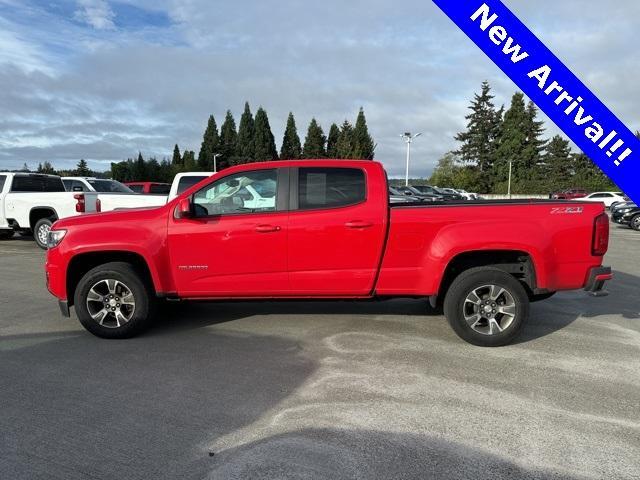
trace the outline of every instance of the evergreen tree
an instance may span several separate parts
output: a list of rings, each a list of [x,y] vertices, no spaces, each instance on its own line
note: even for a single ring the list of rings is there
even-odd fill
[[[351,124],[346,120],[345,120],[340,128],[340,132],[337,143],[337,157],[343,159],[350,159],[353,149],[353,128]]]
[[[302,158],[310,159],[319,158],[323,158],[326,156],[325,145],[326,139],[322,129],[314,117],[312,119],[309,125],[303,148]]]
[[[261,106],[256,113],[255,119],[254,142],[254,155],[256,161],[264,161],[273,160],[278,158],[274,137],[271,130],[268,118],[267,113]]]
[[[188,150],[184,150],[182,159],[183,171],[187,172],[192,171],[197,171],[197,165],[195,157],[195,152]]]
[[[55,174],[55,170],[50,162],[46,161],[45,160],[44,164],[40,163],[37,170],[38,173],[47,174]]]
[[[477,166],[482,177],[483,189],[488,190],[491,182],[489,174],[494,162],[497,144],[496,140],[500,132],[503,109],[496,111],[492,101],[494,97],[491,93],[491,87],[486,80],[481,86],[481,94],[475,94],[470,106],[471,113],[466,116],[467,124],[467,130],[456,135],[455,139],[463,144],[456,153],[463,161]]]
[[[167,158],[164,158],[159,166],[159,177],[161,182],[171,183],[175,175],[174,170],[171,163],[169,162]]]
[[[203,139],[198,157],[198,167],[203,171],[213,170],[214,156],[217,152],[219,145],[219,138],[217,126],[213,115],[210,115],[208,121],[206,129],[203,136]]]
[[[175,144],[173,152],[172,161],[173,162],[171,162],[173,166],[180,167],[182,164],[182,157],[180,151],[180,150],[177,144]]]
[[[327,140],[327,158],[338,158],[338,142],[340,134],[340,130],[338,126],[334,123],[332,123],[329,132]]]
[[[220,146],[221,160],[225,162],[225,165],[233,165],[238,163],[238,157],[236,156],[237,146],[237,137],[236,124],[233,116],[230,110],[227,110],[225,120],[220,130]]]
[[[78,163],[76,167],[75,176],[79,176],[84,177],[91,176],[91,172],[86,161],[82,158]]]
[[[531,173],[524,160],[527,147],[527,131],[530,125],[530,120],[522,93],[518,92],[513,95],[511,105],[504,115],[504,119],[500,129],[500,133],[496,153],[496,164],[493,170],[494,175],[497,181],[506,184],[508,177],[509,162],[512,161],[512,186],[520,192],[523,183]]]
[[[546,147],[546,151],[543,157],[543,162],[539,171],[541,179],[547,181],[541,181],[540,184],[546,184],[546,189],[553,189],[572,188],[572,183],[573,167],[570,143],[561,136],[556,134],[550,141]]]
[[[139,152],[138,156],[132,167],[131,172],[133,181],[143,181],[147,180],[148,174],[146,167],[146,163],[143,158],[141,152]]]
[[[27,173],[30,172],[29,166],[28,166],[26,162],[24,162],[23,165],[22,169],[19,171]]]
[[[615,185],[590,158],[582,152],[573,155],[574,176],[573,179],[574,187],[578,186],[591,191],[618,189]]]
[[[146,163],[146,170],[147,174],[145,180],[154,182],[158,182],[162,181],[160,178],[160,165],[156,158],[152,156]]]
[[[544,131],[544,122],[537,120],[538,111],[534,103],[530,101],[527,106],[526,114],[527,114],[526,128],[525,132],[527,137],[526,140],[526,146],[523,153],[522,166],[524,171],[534,172],[536,168],[542,162],[542,154],[548,142],[542,138]]]
[[[286,127],[283,138],[280,155],[280,159],[298,159],[301,157],[302,151],[300,139],[298,135],[293,113],[290,111],[287,121]]]
[[[359,111],[353,132],[352,139],[353,139],[352,150],[350,158],[357,159],[363,159],[372,160],[374,157],[374,145],[373,140],[369,133],[363,108],[361,107]]]
[[[248,102],[245,102],[244,111],[241,117],[238,131],[237,150],[236,154],[239,163],[246,163],[256,161],[254,140],[255,132],[255,122],[249,106]]]

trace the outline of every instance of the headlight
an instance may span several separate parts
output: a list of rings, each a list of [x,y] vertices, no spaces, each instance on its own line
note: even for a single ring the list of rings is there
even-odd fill
[[[47,237],[47,248],[52,248],[57,246],[63,239],[67,232],[66,230],[49,230]]]

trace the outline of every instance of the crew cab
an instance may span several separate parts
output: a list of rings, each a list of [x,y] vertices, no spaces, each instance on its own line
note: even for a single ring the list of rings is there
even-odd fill
[[[54,222],[59,219],[99,210],[99,205],[96,193],[67,193],[60,176],[29,173],[0,172],[0,239],[7,239],[12,237],[15,232],[33,233],[35,242],[42,248],[46,248],[47,236],[49,230]]]
[[[528,318],[530,301],[542,300],[561,290],[584,289],[595,295],[604,295],[603,284],[612,277],[610,268],[601,266],[609,241],[609,221],[602,204],[579,204],[551,200],[444,202],[391,205],[386,177],[382,164],[364,160],[306,160],[252,163],[228,168],[194,185],[163,207],[96,214],[56,221],[49,235],[46,269],[47,287],[58,300],[62,313],[69,317],[72,305],[81,324],[95,336],[122,339],[139,333],[151,323],[158,300],[337,299],[380,299],[396,297],[427,298],[434,308],[442,304],[449,323],[462,339],[480,346],[498,346],[512,341]],[[246,204],[242,192],[251,187],[268,200],[260,204]]]
[[[91,177],[63,177],[62,179],[67,190],[75,192],[97,192],[101,205],[101,211],[105,212],[118,209],[161,206],[167,202],[167,195],[141,195],[136,193],[128,187],[115,180],[109,179],[102,179]]]

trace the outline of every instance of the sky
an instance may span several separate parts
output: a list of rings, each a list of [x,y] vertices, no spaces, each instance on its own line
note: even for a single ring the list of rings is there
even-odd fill
[[[332,122],[353,121],[362,105],[376,145],[376,158],[384,163],[390,176],[403,176],[406,147],[399,136],[403,132],[423,133],[412,145],[411,176],[428,176],[440,157],[458,146],[453,136],[464,128],[469,101],[485,79],[493,86],[496,105],[508,104],[516,86],[429,0],[326,0],[318,3],[299,0],[119,0],[0,0],[0,171],[49,161],[57,168],[72,167],[83,157],[94,170],[108,170],[110,163],[138,155],[170,158],[174,144],[198,152],[208,116],[212,113],[220,126],[229,108],[238,121],[246,100],[255,112],[260,105],[266,109],[279,148],[289,110],[294,113],[302,141],[311,117],[318,119],[326,134]],[[640,128],[639,103],[640,56],[638,52],[640,5],[638,0],[603,1],[599,0],[505,0],[506,5],[632,130]],[[547,120],[547,135],[560,132]]]

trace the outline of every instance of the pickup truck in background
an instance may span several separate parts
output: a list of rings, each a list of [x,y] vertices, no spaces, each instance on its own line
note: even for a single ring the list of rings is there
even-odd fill
[[[577,199],[585,197],[589,194],[585,189],[569,189],[565,190],[551,193],[549,197],[550,199],[559,200],[566,200]]]
[[[171,185],[167,183],[153,182],[124,182],[123,184],[133,191],[135,193],[141,194],[162,195],[168,195],[170,191]]]
[[[63,177],[62,179],[68,191],[75,192],[94,192],[98,194],[98,198],[103,212],[121,209],[148,207],[153,207],[162,205],[166,203],[167,199],[167,195],[142,195],[136,193],[128,187],[115,180],[109,179],[101,179],[90,177]]]
[[[373,161],[341,160],[308,160],[254,163],[228,168],[193,186],[162,207],[87,215],[58,221],[49,234],[46,268],[47,287],[58,300],[62,313],[68,317],[72,305],[82,326],[97,336],[109,338],[131,337],[150,325],[158,299],[189,300],[277,299],[380,299],[396,297],[426,298],[434,306],[443,305],[445,315],[457,334],[472,345],[497,346],[512,342],[529,316],[529,302],[545,299],[562,290],[584,289],[595,295],[603,295],[603,284],[612,278],[611,269],[601,264],[608,247],[609,221],[602,204],[579,204],[554,200],[444,202],[389,204],[387,177],[381,164]],[[266,202],[247,204],[244,193],[251,186]]]
[[[100,210],[97,194],[90,192],[67,192],[60,177],[52,175],[29,173],[22,173],[0,172],[0,239],[7,239],[12,237],[15,232],[33,233],[36,243],[43,249],[47,247],[47,236],[53,222],[59,219],[79,215],[86,212],[95,212]]]

